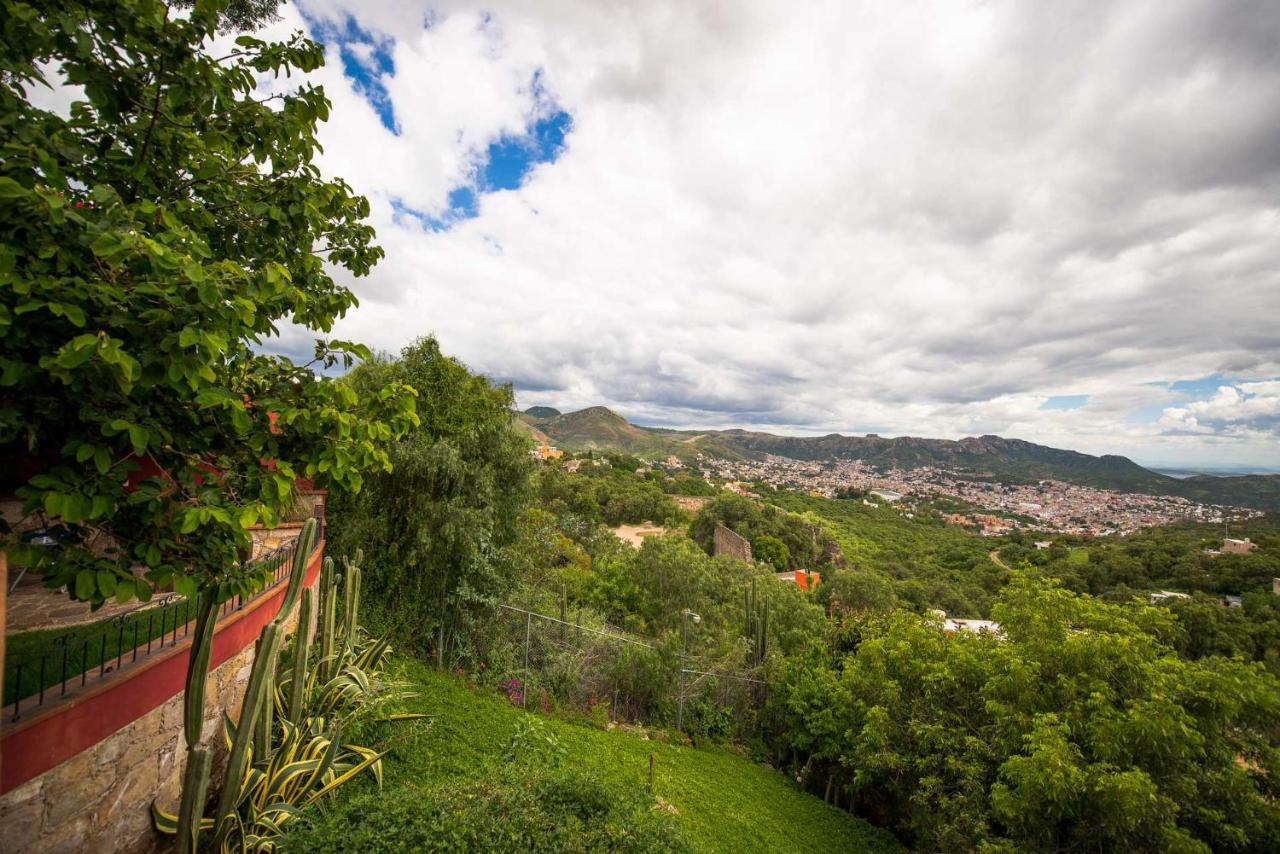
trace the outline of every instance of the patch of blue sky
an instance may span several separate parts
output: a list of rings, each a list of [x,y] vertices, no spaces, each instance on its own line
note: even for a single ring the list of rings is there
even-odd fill
[[[1166,384],[1169,390],[1192,399],[1205,399],[1213,396],[1221,386],[1234,385],[1239,381],[1233,378],[1224,376],[1220,372],[1200,378],[1191,380],[1181,380]]]
[[[1041,410],[1048,410],[1065,411],[1077,409],[1083,406],[1088,402],[1090,395],[1086,394],[1077,394],[1075,395],[1062,395],[1052,396],[1043,402],[1039,408]]]
[[[535,121],[523,136],[504,136],[489,144],[484,160],[477,172],[476,184],[484,192],[518,189],[526,178],[538,164],[554,162],[564,147],[565,138],[572,125],[571,116],[565,111],[557,109]]]
[[[396,217],[412,217],[425,227],[435,231],[448,229],[458,222],[479,216],[481,194],[518,189],[538,165],[555,161],[564,149],[566,137],[572,128],[572,116],[559,108],[545,87],[541,71],[537,70],[532,77],[529,90],[533,97],[534,115],[523,133],[504,135],[489,143],[466,180],[449,191],[444,211],[438,217],[406,206],[399,200],[392,201]],[[366,29],[350,14],[341,23],[311,17],[303,10],[303,15],[313,38],[338,49],[345,76],[377,112],[384,126],[393,133],[399,133],[393,105],[382,79],[395,73],[393,53],[394,39]],[[434,21],[427,15],[422,24],[429,28]]]
[[[1163,414],[1165,409],[1169,408],[1169,404],[1153,404],[1132,410],[1125,416],[1125,420],[1130,423],[1139,424],[1149,424],[1158,421]]]
[[[494,192],[518,189],[538,165],[555,162],[563,150],[566,136],[572,128],[571,114],[559,109],[553,109],[534,121],[522,136],[506,135],[489,144],[482,158],[467,181],[449,191],[445,210],[438,217],[409,208],[398,201],[392,203],[397,215],[413,217],[424,227],[434,231],[443,231],[462,221],[478,216],[482,196]]]
[[[345,76],[351,81],[356,92],[366,99],[378,114],[383,125],[393,133],[399,133],[391,100],[382,79],[395,73],[393,54],[394,39],[364,29],[351,14],[340,23],[312,18],[304,10],[300,10],[313,38],[327,45],[332,45],[338,48]]]

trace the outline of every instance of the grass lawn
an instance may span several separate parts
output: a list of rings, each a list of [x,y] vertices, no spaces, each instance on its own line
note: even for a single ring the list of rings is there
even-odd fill
[[[591,774],[613,786],[640,793],[646,791],[650,753],[656,757],[654,795],[674,808],[671,818],[684,841],[695,850],[732,852],[757,851],[899,851],[892,836],[797,789],[787,777],[724,749],[677,746],[617,730],[609,732],[590,725],[525,712],[491,690],[469,688],[460,678],[437,672],[414,660],[398,659],[389,666],[389,673],[409,683],[419,696],[405,701],[406,709],[435,716],[430,727],[412,723],[379,725],[378,733],[391,736],[382,795],[368,779],[348,785],[324,814],[301,820],[286,842],[286,850],[366,850],[371,842],[357,830],[371,811],[383,809],[378,799],[393,797],[397,789],[412,788],[414,804],[429,804],[434,798],[511,773],[512,761],[502,754],[523,718],[536,717],[564,750],[563,770]],[[476,850],[474,842],[453,850]]]
[[[59,691],[65,673],[68,689],[79,684],[81,674],[87,670],[94,676],[105,659],[107,668],[114,668],[118,660],[127,663],[136,644],[145,646],[150,636],[158,644],[162,631],[167,641],[171,638],[176,624],[179,638],[183,637],[185,622],[194,616],[194,609],[189,609],[187,599],[177,599],[172,603],[144,609],[117,617],[71,627],[25,632],[7,636],[4,669],[3,704],[8,705],[16,699],[35,696],[41,688],[41,660],[44,664],[43,688]],[[21,669],[21,680],[19,692],[19,665]]]

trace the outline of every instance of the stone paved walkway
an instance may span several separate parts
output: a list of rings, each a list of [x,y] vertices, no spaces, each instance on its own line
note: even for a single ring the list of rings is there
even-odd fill
[[[74,601],[62,590],[49,590],[38,582],[31,583],[25,579],[7,597],[5,634],[9,635],[36,630],[74,626],[106,620],[139,607],[136,601],[123,605],[117,605],[112,599],[96,611],[92,611],[88,603]]]

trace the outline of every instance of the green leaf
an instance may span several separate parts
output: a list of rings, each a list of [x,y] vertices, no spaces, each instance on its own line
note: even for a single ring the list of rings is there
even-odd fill
[[[129,439],[133,449],[134,453],[140,456],[146,452],[149,439],[149,434],[146,429],[138,425],[130,425],[128,428]]]
[[[105,495],[94,495],[91,500],[91,507],[88,516],[92,519],[100,518],[106,515],[113,505],[112,497]]]
[[[75,595],[77,599],[89,601],[92,597],[97,585],[96,573],[92,570],[86,569],[80,571],[76,576],[74,585]]]
[[[189,599],[194,598],[197,592],[197,583],[192,577],[185,575],[176,575],[173,580],[174,591]]]
[[[29,195],[32,191],[11,178],[5,177],[0,177],[0,199],[10,200]]]
[[[134,595],[134,590],[135,580],[129,577],[123,577],[118,580],[115,592],[115,597],[116,603],[122,605],[129,601]]]
[[[117,587],[117,576],[112,572],[100,570],[96,573],[97,587],[103,598],[113,596]]]

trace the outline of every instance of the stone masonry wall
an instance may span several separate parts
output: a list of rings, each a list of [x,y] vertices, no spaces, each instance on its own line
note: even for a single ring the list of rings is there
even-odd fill
[[[11,854],[96,851],[152,852],[169,846],[151,827],[150,806],[154,797],[168,811],[177,813],[186,756],[182,731],[182,697],[181,692],[88,749],[0,797],[0,849]],[[225,764],[225,752],[221,718],[223,709],[236,720],[255,654],[252,643],[210,673],[206,689],[206,719],[203,725],[203,742],[215,750],[214,781]],[[285,625],[291,631],[297,622],[297,608]]]
[[[725,556],[749,562],[752,560],[752,552],[750,543],[744,538],[722,524],[717,523],[713,535],[714,556]]]

